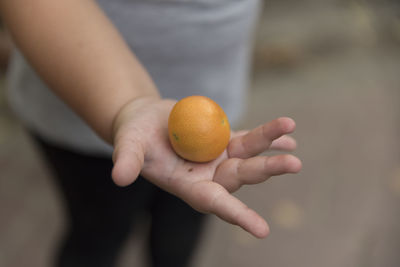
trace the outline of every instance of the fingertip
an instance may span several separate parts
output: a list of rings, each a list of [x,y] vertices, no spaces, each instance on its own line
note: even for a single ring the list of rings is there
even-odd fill
[[[139,174],[136,170],[132,169],[132,170],[125,168],[124,167],[121,163],[117,161],[112,170],[112,178],[115,184],[121,187],[124,187],[129,185],[133,183],[136,179]]]
[[[291,137],[289,139],[290,144],[289,148],[290,146],[290,151],[293,151],[297,149],[297,143],[296,139],[295,139]]]
[[[274,140],[269,148],[271,150],[294,151],[297,147],[297,141],[292,137],[288,135],[284,135]]]
[[[111,175],[113,180],[115,184],[122,187],[127,186],[134,182],[137,178],[140,172],[144,162],[144,155],[143,150],[138,142],[135,142],[130,139],[120,141],[117,145],[113,153],[113,158],[114,166]]]
[[[260,239],[267,237],[269,235],[270,231],[269,227],[266,221],[252,209],[248,209],[247,219],[248,219],[247,223],[242,224],[244,225],[238,224],[242,226],[242,228],[250,233],[254,236]]]
[[[292,151],[296,150],[297,146],[297,142],[293,137],[286,135],[285,135],[281,137],[282,144],[281,145],[283,150]],[[279,140],[278,138],[277,140]]]
[[[297,173],[301,171],[302,167],[302,163],[300,159],[295,156],[291,155],[287,155],[286,160],[288,161],[287,164],[289,168],[288,172],[293,173]]]
[[[288,117],[281,117],[277,119],[279,123],[282,128],[283,132],[288,133],[290,133],[294,131],[296,127],[296,123],[295,122],[292,118]]]
[[[269,234],[270,233],[270,229],[266,221],[262,219],[259,223],[258,227],[257,225],[257,229],[254,233],[254,236],[260,239],[266,238]]]

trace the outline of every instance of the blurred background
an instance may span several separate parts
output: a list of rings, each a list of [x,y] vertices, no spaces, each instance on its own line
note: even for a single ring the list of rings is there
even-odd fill
[[[194,267],[226,266],[270,267],[395,267],[400,266],[400,117],[400,2],[393,0],[302,0],[270,0],[265,3],[255,36],[254,62],[248,110],[241,126],[252,127],[279,116],[292,116],[297,122],[296,136],[299,146],[296,154],[302,159],[304,167],[300,174],[276,177],[259,186],[242,188],[237,196],[267,219],[272,230],[268,239],[257,240],[238,228],[211,217],[193,264]],[[7,106],[3,78],[0,90],[0,267],[48,267],[57,239],[63,234],[64,218],[60,198],[51,179],[50,174],[21,127]],[[133,233],[136,238],[131,238],[121,256],[119,267],[143,266],[143,240],[146,230],[145,225]]]

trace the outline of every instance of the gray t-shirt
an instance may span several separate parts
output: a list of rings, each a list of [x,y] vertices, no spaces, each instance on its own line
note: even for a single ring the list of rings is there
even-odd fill
[[[239,118],[245,102],[245,91],[247,84],[252,29],[258,13],[259,1],[255,0],[99,0],[98,3],[118,29],[136,55],[151,75],[163,97],[179,99],[191,95],[202,95],[209,96],[222,106],[233,126]],[[104,142],[42,82],[20,53],[16,51],[12,58],[8,76],[9,86],[9,98],[12,108],[31,130],[49,141],[84,153],[109,155],[113,148]]]

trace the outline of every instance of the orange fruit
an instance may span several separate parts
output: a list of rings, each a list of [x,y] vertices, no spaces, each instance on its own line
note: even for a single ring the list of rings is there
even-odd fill
[[[196,162],[207,162],[216,159],[226,148],[230,139],[230,126],[226,114],[220,106],[210,98],[202,96],[189,96],[178,101],[173,108],[169,116],[168,125],[169,140],[175,152],[184,159]]]

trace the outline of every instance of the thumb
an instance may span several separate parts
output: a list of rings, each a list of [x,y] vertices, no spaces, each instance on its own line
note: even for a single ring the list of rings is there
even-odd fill
[[[115,148],[113,153],[113,157],[114,165],[112,172],[112,178],[115,184],[119,186],[127,186],[134,182],[137,178],[143,166],[144,162],[144,151],[142,143],[139,141],[131,138],[125,137],[121,137],[115,144]]]

